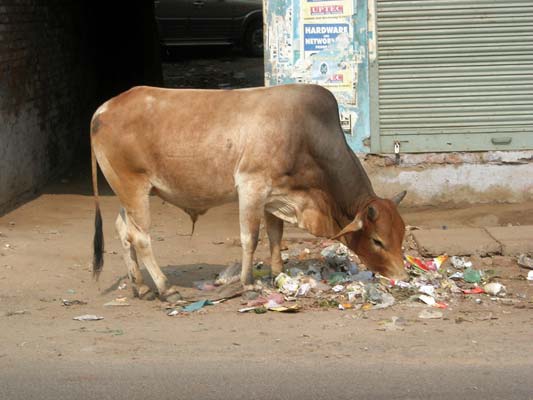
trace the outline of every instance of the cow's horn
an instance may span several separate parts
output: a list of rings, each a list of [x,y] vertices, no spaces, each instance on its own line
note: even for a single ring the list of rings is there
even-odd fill
[[[330,239],[332,240],[337,239],[340,237],[349,233],[358,231],[363,228],[363,224],[359,216],[356,216],[352,222],[351,222],[346,226],[337,234]]]
[[[406,196],[407,192],[405,190],[401,192],[392,197],[391,200],[393,202],[397,205],[402,201],[405,196]]]

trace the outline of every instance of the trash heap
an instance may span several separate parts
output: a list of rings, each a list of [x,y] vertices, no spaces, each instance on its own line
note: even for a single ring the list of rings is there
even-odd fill
[[[242,294],[242,307],[239,312],[265,313],[269,311],[286,312],[297,312],[304,308],[336,308],[340,310],[359,309],[364,311],[387,308],[398,302],[417,302],[432,308],[446,309],[455,298],[472,297],[477,303],[482,302],[479,295],[488,294],[495,302],[506,296],[506,287],[495,281],[494,272],[476,269],[470,261],[464,258],[444,255],[427,260],[411,255],[405,255],[405,264],[410,276],[409,281],[396,281],[364,269],[355,255],[344,244],[327,242],[316,247],[300,249],[294,248],[282,254],[285,264],[285,272],[272,279],[270,272],[261,262],[254,267],[255,290]],[[240,265],[234,264],[222,271],[215,280],[194,282],[199,290],[209,291],[218,286],[238,282],[240,274]],[[426,318],[434,318],[435,314],[428,312]]]
[[[301,303],[311,307],[334,307],[341,310],[354,309],[370,310],[387,308],[400,301],[407,301],[423,303],[430,307],[446,309],[454,298],[487,293],[495,299],[506,296],[506,288],[501,283],[493,282],[493,272],[478,270],[465,258],[442,256],[427,260],[407,255],[405,263],[410,276],[409,281],[396,281],[364,269],[357,261],[357,256],[341,243],[334,243],[321,250],[318,257],[313,251],[306,249],[297,256],[298,261],[288,261],[286,270],[272,281],[267,275],[256,281],[260,288],[258,297],[248,301],[239,312],[265,312],[269,310],[278,311],[293,312],[301,308]]]

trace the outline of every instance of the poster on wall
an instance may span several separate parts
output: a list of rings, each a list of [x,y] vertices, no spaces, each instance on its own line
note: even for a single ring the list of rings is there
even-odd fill
[[[306,56],[322,51],[335,44],[337,38],[341,35],[345,36],[349,39],[350,35],[350,24],[346,22],[334,23],[316,23],[307,23],[303,24],[303,30],[304,52]]]
[[[353,37],[353,29],[347,18],[339,20],[317,21],[308,21],[302,25],[302,35],[305,64],[306,68],[302,78],[304,82],[318,84],[326,87],[334,93],[338,100],[355,106],[357,99],[356,93],[357,85],[358,57],[354,54]]]
[[[357,0],[302,0],[303,19],[309,19],[330,18],[347,17],[354,15],[354,2]]]
[[[313,62],[313,66],[311,70],[311,83],[319,84],[327,88],[334,93],[338,101],[348,104],[356,105],[357,98],[356,94],[357,84],[357,67],[349,62],[338,62],[338,58],[333,55],[325,53],[319,53],[314,56]]]

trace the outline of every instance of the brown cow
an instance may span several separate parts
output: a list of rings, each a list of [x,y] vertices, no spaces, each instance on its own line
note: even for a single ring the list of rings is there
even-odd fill
[[[154,194],[182,209],[190,215],[193,222],[210,208],[238,199],[242,248],[242,284],[252,284],[252,259],[257,245],[260,222],[264,215],[271,250],[273,275],[280,274],[283,266],[280,249],[284,221],[295,224],[317,236],[343,238],[349,247],[372,269],[392,278],[404,278],[402,247],[405,227],[396,207],[404,196],[405,191],[390,200],[377,197],[359,160],[349,148],[340,126],[337,102],[329,91],[317,85],[288,85],[275,87],[223,91],[219,90],[165,89],[150,87],[136,87],[104,103],[93,116],[91,129],[92,169],[96,208],[93,271],[97,277],[103,266],[103,244],[102,223],[98,203],[97,178],[97,162],[122,205],[116,224],[124,249],[124,258],[136,293],[143,298],[151,291],[143,282],[138,263],[145,266],[156,284],[160,297],[164,298],[177,292],[177,287],[170,287],[153,256],[149,231],[150,226],[149,195]]]

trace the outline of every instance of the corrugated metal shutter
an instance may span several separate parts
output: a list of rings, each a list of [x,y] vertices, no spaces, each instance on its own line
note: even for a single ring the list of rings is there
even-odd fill
[[[474,0],[375,0],[377,33],[378,95],[379,132],[381,152],[392,152],[395,140],[400,142],[402,151],[438,151],[508,149],[533,149],[533,0],[512,0],[506,1]]]

